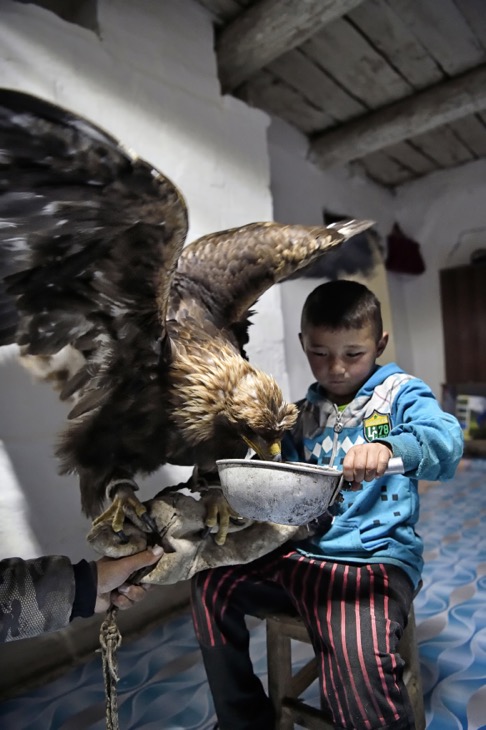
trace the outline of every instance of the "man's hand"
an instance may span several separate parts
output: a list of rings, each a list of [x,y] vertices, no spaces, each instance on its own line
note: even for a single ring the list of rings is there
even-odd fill
[[[343,471],[344,479],[350,482],[360,483],[364,481],[370,481],[383,475],[387,467],[392,454],[391,448],[382,443],[368,443],[351,447],[347,453],[343,461]]]
[[[157,562],[163,553],[163,549],[159,545],[129,556],[115,559],[104,557],[96,561],[97,573],[97,598],[95,606],[95,612],[101,612],[107,610],[111,603],[121,609],[126,609],[142,599],[150,586],[127,583],[128,578],[136,571],[144,567],[152,565]]]

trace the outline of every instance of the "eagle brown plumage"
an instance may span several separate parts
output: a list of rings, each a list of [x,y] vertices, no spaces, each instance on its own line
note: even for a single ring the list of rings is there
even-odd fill
[[[183,248],[188,227],[185,202],[173,183],[90,122],[28,94],[5,90],[0,91],[0,272],[4,287],[0,294],[0,345],[18,342],[25,363],[43,371],[43,377],[54,382],[63,400],[75,401],[57,451],[63,471],[79,474],[83,510],[90,516],[99,514],[109,485],[131,484],[138,473],[150,473],[165,463],[198,466],[201,472],[212,472],[217,458],[244,457],[250,444],[262,458],[274,457],[284,431],[295,422],[295,406],[285,402],[276,380],[250,364],[244,354],[250,310],[265,290],[371,224],[366,221],[352,221],[327,228],[281,225],[273,222],[254,223],[203,237]]]

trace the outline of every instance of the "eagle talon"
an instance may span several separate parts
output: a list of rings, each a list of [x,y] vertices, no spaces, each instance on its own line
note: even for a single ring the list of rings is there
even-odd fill
[[[94,519],[93,523],[93,527],[103,524],[108,524],[112,531],[118,537],[120,544],[125,544],[131,540],[123,529],[125,523],[131,523],[139,530],[143,531],[146,535],[149,534],[159,537],[159,531],[156,523],[149,513],[145,505],[138,500],[134,493],[136,488],[135,483],[133,486],[124,481],[117,484],[110,485],[110,489],[109,496],[113,501],[103,513]]]
[[[240,525],[245,522],[245,518],[238,515],[239,516],[232,516],[231,514],[230,519],[229,517],[231,523],[235,525]]]
[[[159,532],[157,525],[155,521],[148,513],[149,512],[144,512],[140,517],[143,523],[149,528],[151,532],[156,533],[158,536]]]
[[[129,542],[129,538],[126,533],[122,530],[116,530],[114,531],[118,538],[119,538],[120,544],[126,544]]]

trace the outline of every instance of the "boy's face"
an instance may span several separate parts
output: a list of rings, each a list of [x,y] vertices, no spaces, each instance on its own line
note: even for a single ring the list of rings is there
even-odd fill
[[[369,324],[362,328],[356,329],[340,329],[332,330],[319,326],[313,326],[307,325],[299,337],[313,374],[330,399],[338,405],[343,405],[349,402],[368,378],[375,366],[375,362],[385,349],[388,339],[388,334],[384,333],[381,339],[377,342],[373,326]]]

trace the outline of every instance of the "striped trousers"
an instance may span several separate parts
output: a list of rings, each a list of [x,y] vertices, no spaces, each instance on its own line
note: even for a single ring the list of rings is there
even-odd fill
[[[403,661],[397,651],[413,598],[414,589],[407,575],[395,566],[380,564],[345,564],[307,558],[287,545],[249,564],[218,568],[196,574],[192,580],[192,604],[193,620],[221,730],[271,730],[275,723],[273,709],[259,679],[255,676],[249,653],[249,635],[244,616],[264,611],[298,612],[308,629],[318,661],[322,707],[332,719],[336,728],[346,730],[414,730],[412,710],[403,680]]]

